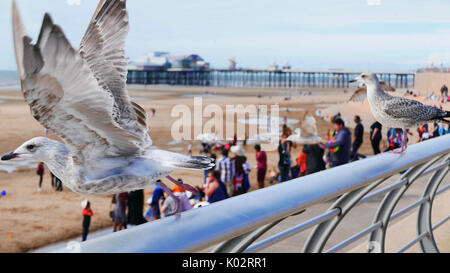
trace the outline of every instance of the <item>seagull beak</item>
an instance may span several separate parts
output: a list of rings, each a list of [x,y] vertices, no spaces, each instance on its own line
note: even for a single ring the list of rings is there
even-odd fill
[[[355,79],[351,80],[350,79],[349,83],[354,83],[358,81]]]
[[[12,152],[12,153],[7,154],[2,156],[1,159],[3,161],[8,161],[19,157],[19,155],[17,154]]]

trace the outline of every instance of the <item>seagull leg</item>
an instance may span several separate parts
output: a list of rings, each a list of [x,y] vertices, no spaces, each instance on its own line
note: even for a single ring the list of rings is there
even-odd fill
[[[404,134],[403,132],[402,144],[401,148],[399,148],[395,150],[394,150],[390,153],[399,154],[400,154],[404,152],[404,150],[405,152],[407,148],[408,136],[406,130],[406,129],[403,130]]]
[[[405,151],[406,151],[408,144],[408,133],[406,129],[404,129],[403,132],[403,137],[402,148],[402,152]]]
[[[156,185],[159,186],[165,191],[174,199],[175,205],[175,212],[176,214],[179,210],[180,206],[180,200],[165,184],[161,182],[157,182]]]
[[[176,180],[170,176],[167,176],[166,178],[173,183],[177,185],[185,190],[190,192],[194,194],[195,195],[200,196],[199,192],[193,187],[191,185],[185,184]]]

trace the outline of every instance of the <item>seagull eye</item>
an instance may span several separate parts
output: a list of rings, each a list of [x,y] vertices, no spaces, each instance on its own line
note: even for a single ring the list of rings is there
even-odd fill
[[[27,150],[31,151],[35,149],[35,145],[28,145],[27,148]]]

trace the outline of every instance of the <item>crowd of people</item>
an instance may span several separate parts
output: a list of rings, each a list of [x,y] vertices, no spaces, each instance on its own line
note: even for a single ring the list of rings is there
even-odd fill
[[[198,196],[186,191],[178,186],[174,186],[171,190],[173,194],[156,185],[150,197],[145,203],[143,190],[126,193],[117,194],[112,197],[110,214],[113,224],[114,232],[126,229],[131,225],[136,226],[196,208],[206,206],[229,198],[247,193],[251,188],[250,177],[252,169],[244,150],[235,137],[231,142],[213,145],[203,142],[201,152],[206,154],[214,160],[215,168],[204,171],[203,186],[197,186]],[[303,145],[297,158],[292,155],[298,146],[287,139],[293,132],[285,123],[278,146],[278,160],[277,169],[268,169],[268,155],[259,144],[254,146],[256,164],[255,168],[258,188],[265,188],[266,177],[270,184],[281,183],[297,178],[313,174],[327,169],[341,166],[367,157],[358,152],[364,141],[364,126],[359,116],[354,117],[355,126],[353,133],[347,126],[339,113],[332,118],[332,130],[329,130],[323,143]],[[436,123],[431,130],[427,123],[417,129],[419,142],[450,133],[449,126],[444,127]],[[370,125],[370,133],[369,137],[374,155],[381,153],[381,145],[383,141],[383,127],[378,121]],[[400,129],[390,128],[387,131],[385,152],[401,147],[404,132]],[[91,217],[94,215],[89,200],[82,203],[83,211],[83,230],[82,241],[86,240],[88,235]],[[39,164],[37,173],[40,177],[39,187],[41,190],[44,171],[43,164]],[[55,189],[62,189],[62,185],[58,179],[52,175],[52,183]],[[192,144],[189,144],[188,153],[192,154]],[[144,212],[144,203],[149,205]],[[413,135],[408,130],[407,135]],[[242,146],[247,146],[245,141]],[[182,183],[182,179],[177,180]]]

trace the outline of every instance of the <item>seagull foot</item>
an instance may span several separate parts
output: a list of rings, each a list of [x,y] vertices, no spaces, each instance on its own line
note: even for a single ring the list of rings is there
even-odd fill
[[[402,147],[403,148],[400,148],[390,151],[390,153],[395,154],[402,154],[405,150],[406,152],[406,148]]]
[[[177,185],[183,189],[190,192],[195,195],[198,196],[200,196],[200,193],[193,187],[191,185],[185,184],[177,180],[176,180],[170,176],[167,176],[166,178],[173,183]]]

